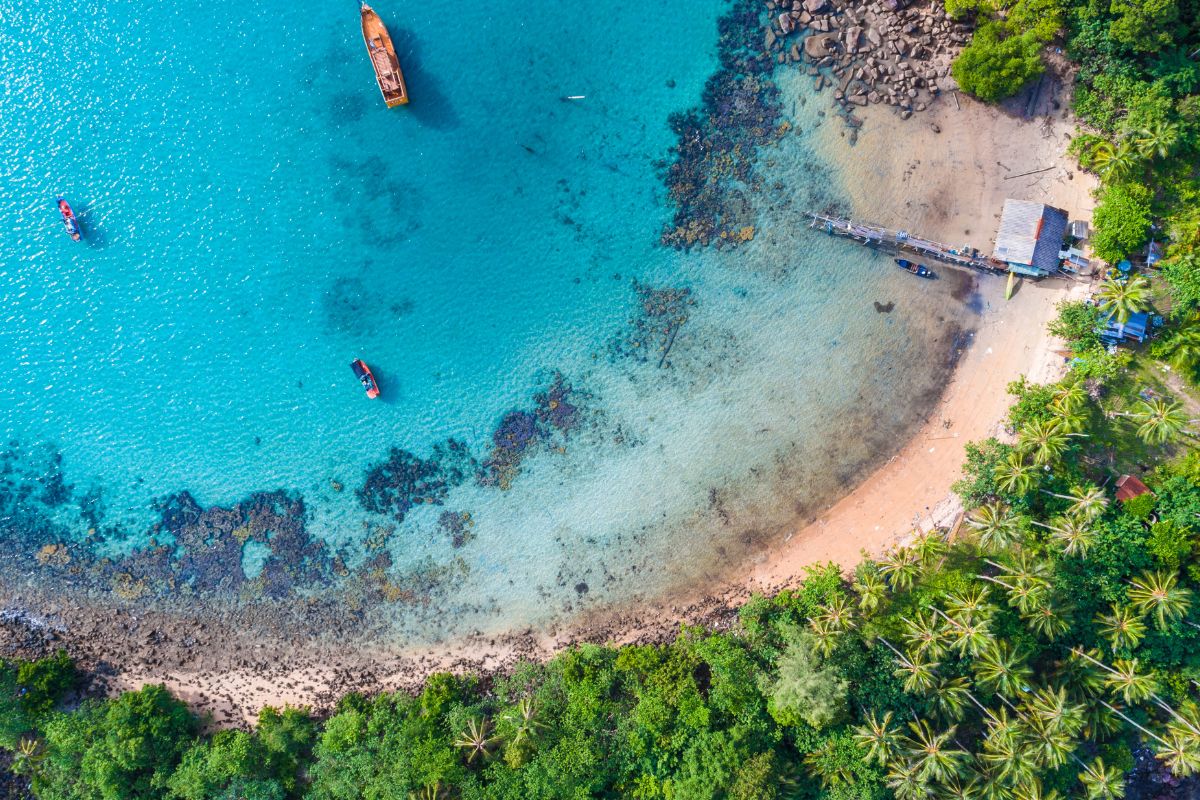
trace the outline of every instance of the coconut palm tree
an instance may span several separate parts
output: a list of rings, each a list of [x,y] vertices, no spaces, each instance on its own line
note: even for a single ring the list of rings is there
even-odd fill
[[[987,586],[976,584],[962,590],[948,592],[946,599],[947,612],[956,622],[963,623],[970,621],[987,621],[994,615],[996,608],[990,601],[990,592]]]
[[[514,746],[536,738],[547,726],[539,719],[536,701],[531,697],[525,697],[518,701],[514,709],[510,710],[506,716],[514,731],[510,741]]]
[[[896,676],[904,678],[902,686],[905,692],[912,694],[926,694],[937,684],[937,669],[941,662],[918,659],[903,659],[895,672]]]
[[[1029,454],[1036,465],[1043,466],[1058,459],[1066,449],[1068,444],[1068,435],[1061,427],[1057,417],[1046,420],[1031,420],[1021,428],[1018,439],[1018,449]]]
[[[1093,648],[1086,650],[1079,648],[1072,648],[1065,659],[1057,663],[1056,676],[1063,685],[1069,689],[1076,698],[1094,698],[1099,696],[1105,687],[1105,675],[1103,670],[1105,666],[1101,660],[1102,654],[1098,649]]]
[[[887,591],[887,585],[879,571],[878,566],[874,561],[868,560],[860,564],[856,569],[855,578],[852,587],[857,596],[860,612],[866,617],[873,615],[880,607]]]
[[[1141,155],[1146,158],[1158,157],[1164,159],[1168,157],[1178,144],[1180,140],[1180,127],[1175,123],[1159,120],[1137,132],[1134,141]]]
[[[1133,173],[1142,162],[1142,157],[1136,148],[1127,141],[1121,141],[1115,145],[1105,142],[1100,143],[1092,152],[1092,166],[1096,169],[1097,173],[1107,181],[1120,180]]]
[[[1166,764],[1174,776],[1184,777],[1193,775],[1200,771],[1200,742],[1195,741],[1195,737],[1183,737],[1176,735],[1169,735],[1165,742],[1160,740],[1162,746],[1156,750],[1156,756]]]
[[[810,771],[816,775],[824,788],[831,789],[840,785],[853,783],[855,778],[851,764],[845,758],[839,758],[835,751],[837,744],[836,740],[829,739],[820,747],[806,755],[804,760]]]
[[[46,751],[42,742],[36,738],[22,737],[19,741],[16,749],[13,753],[10,769],[17,774],[31,774],[37,772],[46,756]]]
[[[853,629],[856,625],[852,609],[844,595],[839,594],[832,597],[828,603],[818,606],[818,618],[827,623],[834,631],[841,632]]]
[[[408,800],[447,800],[449,797],[449,792],[441,785],[440,781],[436,781],[432,784],[428,784],[418,790],[408,793]]]
[[[1022,618],[1031,630],[1050,641],[1054,641],[1069,630],[1070,624],[1063,613],[1057,611],[1049,601],[1043,597],[1029,613],[1023,614]]]
[[[1006,785],[1010,785],[1019,778],[1028,768],[1027,760],[1023,756],[1023,741],[1025,736],[1022,724],[1017,720],[1010,717],[1007,708],[999,708],[992,719],[987,720],[987,731],[984,738],[981,751],[976,756],[986,766],[990,773]]]
[[[1114,652],[1121,649],[1133,649],[1144,638],[1147,628],[1140,615],[1131,608],[1126,606],[1113,605],[1109,613],[1098,615],[1096,620],[1100,633],[1108,639]]]
[[[1089,397],[1081,382],[1077,381],[1069,384],[1061,384],[1054,393],[1051,404],[1056,412],[1073,413],[1080,411],[1087,404]]]
[[[1200,314],[1193,313],[1181,325],[1170,339],[1162,345],[1167,349],[1168,356],[1167,361],[1175,369],[1185,373],[1195,374],[1200,363]],[[1175,257],[1171,261],[1177,261],[1186,258],[1195,271],[1200,272],[1200,255],[1190,254],[1186,256]]]
[[[902,737],[901,746],[912,761],[919,777],[925,781],[940,782],[953,775],[961,774],[968,756],[967,752],[951,746],[955,727],[939,733],[934,730],[926,720],[921,719],[907,723],[913,735]]]
[[[944,556],[948,549],[943,532],[936,529],[916,535],[911,543],[911,547],[918,555],[923,567],[928,568],[933,565]]]
[[[888,552],[879,562],[879,571],[887,579],[894,590],[903,591],[910,590],[922,571],[920,555],[908,547],[897,547]]]
[[[895,764],[887,773],[887,786],[891,788],[897,800],[923,800],[929,796],[929,783],[922,775],[920,770],[911,764]]]
[[[1095,540],[1095,534],[1087,520],[1079,517],[1068,515],[1056,519],[1052,525],[1036,524],[1048,530],[1053,541],[1060,545],[1065,555],[1086,558],[1087,552]]]
[[[1016,649],[1005,639],[996,639],[973,663],[975,677],[980,687],[1006,697],[1013,698],[1025,691],[1032,678],[1032,671],[1026,662],[1026,657],[1024,653]]]
[[[1019,520],[1005,503],[996,502],[983,505],[971,512],[966,519],[968,526],[976,532],[981,550],[999,552],[1020,541],[1022,532]]]
[[[1094,486],[1073,487],[1070,494],[1060,494],[1048,491],[1043,491],[1047,495],[1071,501],[1066,513],[1084,520],[1091,520],[1101,515],[1108,506],[1108,500],[1102,488]]]
[[[881,766],[885,766],[896,754],[899,744],[899,734],[892,722],[893,711],[886,711],[881,719],[876,717],[874,710],[864,713],[864,723],[854,729],[853,739],[866,751],[866,760],[875,761]]]
[[[1168,402],[1161,398],[1153,398],[1149,400],[1140,400],[1133,416],[1143,421],[1137,430],[1137,436],[1149,445],[1162,445],[1174,439],[1182,433],[1190,421],[1181,403],[1174,401]]]
[[[931,698],[934,711],[940,715],[944,721],[957,722],[961,721],[965,713],[970,692],[970,685],[965,676],[951,679],[942,679],[936,686]]]
[[[1141,673],[1137,671],[1138,659],[1127,660],[1117,659],[1106,675],[1106,683],[1113,692],[1121,696],[1126,703],[1140,703],[1155,696],[1157,686],[1154,677],[1148,673]]]
[[[1149,306],[1150,290],[1149,282],[1141,275],[1134,275],[1124,280],[1109,278],[1101,284],[1096,293],[1100,310],[1121,323],[1127,322],[1132,314],[1146,310]]]
[[[973,775],[966,779],[962,779],[958,776],[952,776],[934,788],[935,796],[939,800],[981,800],[981,791],[978,779]]]
[[[809,619],[809,630],[812,636],[815,648],[823,657],[828,658],[836,647],[839,636],[839,632],[832,627],[824,618],[818,617]]]
[[[1154,618],[1156,627],[1160,630],[1164,629],[1168,622],[1180,619],[1187,614],[1192,602],[1192,592],[1188,589],[1178,585],[1178,574],[1164,570],[1143,573],[1140,577],[1132,580],[1128,595],[1135,608],[1143,614],[1149,614]]]
[[[477,756],[485,760],[490,758],[493,750],[499,743],[499,737],[492,735],[492,726],[490,721],[486,719],[478,720],[474,718],[469,718],[464,729],[459,734],[453,744],[466,752],[466,761],[471,764]]]
[[[995,467],[994,474],[998,487],[1007,494],[1020,496],[1026,494],[1033,489],[1037,481],[1038,467],[1031,462],[1026,462],[1023,455],[1018,451],[1014,451]]]
[[[945,653],[947,633],[936,614],[927,614],[919,608],[911,617],[900,617],[903,623],[904,639],[909,652],[921,657],[936,659]]]

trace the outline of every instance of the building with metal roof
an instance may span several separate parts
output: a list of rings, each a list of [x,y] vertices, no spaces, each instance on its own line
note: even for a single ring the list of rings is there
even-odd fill
[[[994,258],[1006,262],[1013,272],[1039,277],[1055,272],[1059,266],[1059,254],[1069,222],[1068,214],[1064,210],[1036,202],[1006,199],[996,240]]]

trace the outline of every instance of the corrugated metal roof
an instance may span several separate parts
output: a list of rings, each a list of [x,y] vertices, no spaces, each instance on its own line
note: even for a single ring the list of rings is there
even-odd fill
[[[1069,220],[1065,211],[1039,203],[1007,199],[1004,205],[994,253],[995,257],[1006,262],[1034,267],[1041,270],[1052,271],[1058,267],[1058,255]]]

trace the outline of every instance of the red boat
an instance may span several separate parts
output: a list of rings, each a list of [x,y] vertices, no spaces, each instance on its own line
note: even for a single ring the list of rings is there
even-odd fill
[[[351,365],[352,369],[362,385],[368,397],[372,399],[378,398],[380,393],[378,386],[373,374],[368,366],[360,359],[355,359]]]
[[[64,224],[69,235],[75,241],[81,241],[81,230],[73,211],[68,202],[60,196],[57,200],[57,204],[63,219]]]

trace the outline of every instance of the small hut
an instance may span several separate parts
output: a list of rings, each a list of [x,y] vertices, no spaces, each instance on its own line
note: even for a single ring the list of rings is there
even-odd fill
[[[1116,482],[1116,497],[1119,502],[1124,502],[1142,495],[1150,493],[1150,489],[1141,481],[1137,477],[1127,474],[1121,476]]]
[[[1023,275],[1042,277],[1058,270],[1060,265],[1059,255],[1069,223],[1068,215],[1064,210],[1036,202],[1006,199],[1004,205],[993,257],[1008,264],[1010,271]]]

